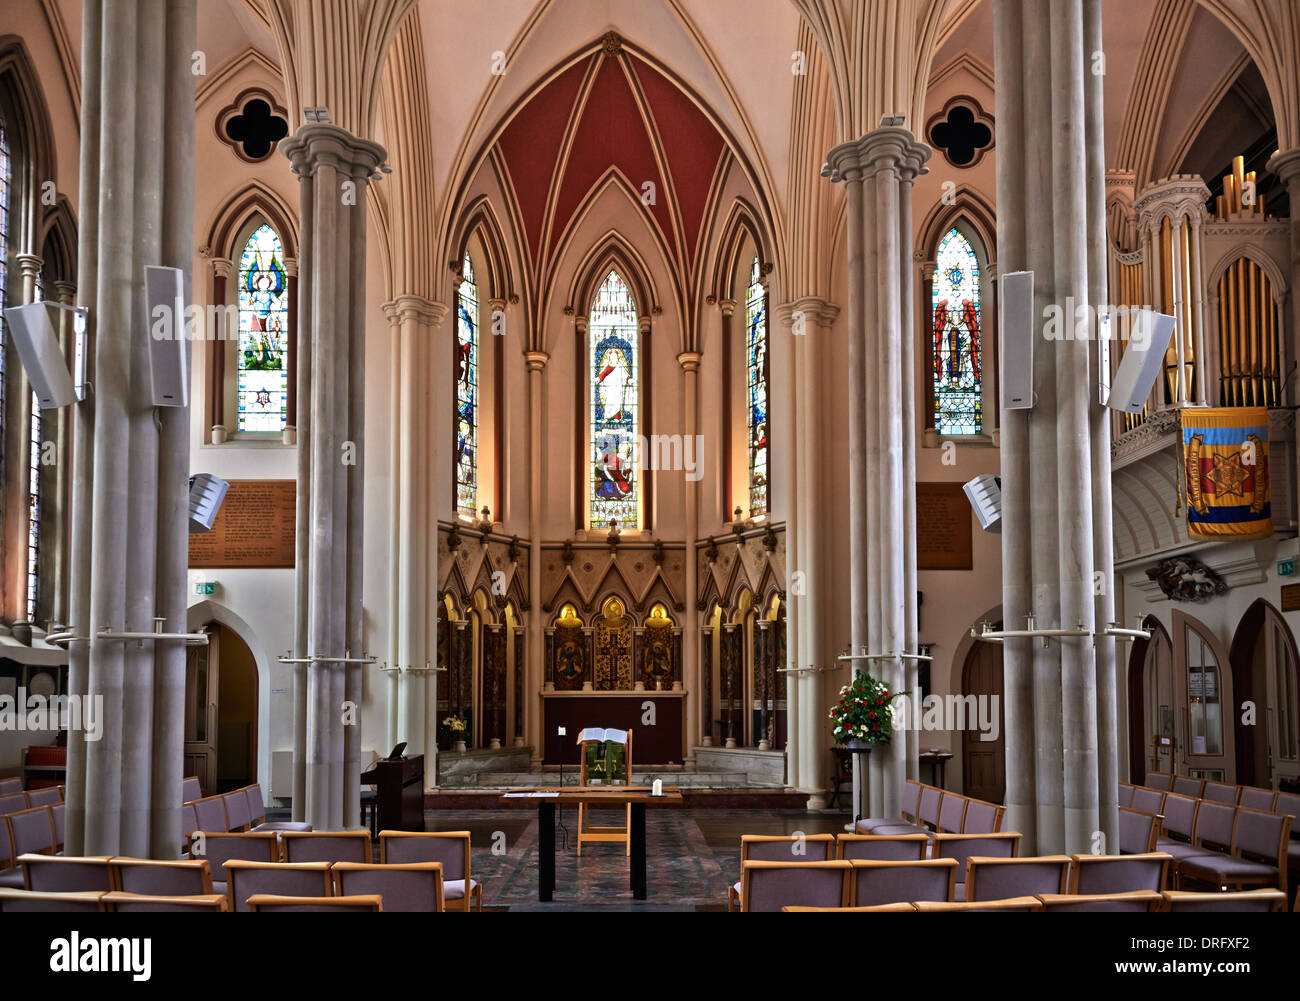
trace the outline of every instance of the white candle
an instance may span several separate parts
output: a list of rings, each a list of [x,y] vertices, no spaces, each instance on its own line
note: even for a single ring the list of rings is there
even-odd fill
[[[653,790],[652,795],[657,796],[662,796],[662,779],[655,779],[653,783]]]

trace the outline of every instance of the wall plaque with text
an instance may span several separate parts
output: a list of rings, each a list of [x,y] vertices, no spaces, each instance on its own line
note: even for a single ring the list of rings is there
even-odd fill
[[[917,482],[916,489],[917,566],[919,570],[971,570],[973,566],[972,533],[972,511],[961,482]]]
[[[206,533],[189,534],[189,568],[194,569],[248,568],[294,568],[295,562],[296,482],[292,480],[232,480],[212,529]]]

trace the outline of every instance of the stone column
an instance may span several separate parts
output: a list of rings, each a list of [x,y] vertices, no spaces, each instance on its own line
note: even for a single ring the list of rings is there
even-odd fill
[[[431,676],[426,671],[435,655],[436,641],[430,634],[430,607],[436,600],[436,566],[431,566],[431,553],[436,534],[433,511],[426,485],[430,479],[427,430],[432,426],[430,373],[440,371],[431,355],[436,330],[447,314],[446,306],[416,295],[400,295],[382,306],[393,331],[392,411],[393,417],[390,479],[393,493],[390,551],[392,562],[391,656],[397,679],[397,741],[407,741],[409,755],[424,754],[426,779],[431,782],[436,775],[436,744],[426,745],[428,690]]]
[[[131,643],[97,635],[102,631],[152,632],[156,615],[167,633],[185,632],[189,442],[189,407],[155,408],[152,402],[148,332],[138,319],[145,314],[143,266],[160,264],[184,271],[187,302],[192,257],[194,80],[190,63],[195,44],[195,0],[158,4],[125,0],[110,5],[86,4],[83,24],[81,244],[78,269],[81,302],[91,308],[93,396],[76,410],[77,454],[73,476],[70,628],[76,636],[70,658],[70,691],[99,700],[104,731],[95,743],[71,734],[68,767],[66,850],[70,853],[175,858],[180,848],[185,653],[177,639]],[[133,51],[158,54],[148,61],[122,57]]]
[[[865,644],[875,659],[857,662],[856,667],[881,678],[892,693],[907,689],[906,654],[915,654],[915,526],[908,499],[914,495],[915,449],[911,312],[912,238],[908,203],[912,184],[931,152],[903,127],[881,127],[828,153],[829,176],[846,182],[849,199],[849,291],[850,399],[861,399],[863,428],[859,430],[851,412],[850,442],[856,432],[864,443],[861,471],[851,479],[851,491],[865,500],[865,519],[851,512],[851,580],[866,593],[854,592],[856,627],[865,613]],[[870,757],[870,808],[874,816],[896,814],[908,771],[906,738],[879,747]],[[861,194],[855,197],[855,178],[861,176]],[[856,633],[852,641],[856,654],[861,643]]]
[[[299,522],[300,573],[306,574],[306,596],[297,609],[299,647],[295,656],[310,660],[306,670],[305,728],[294,740],[304,765],[305,819],[316,829],[337,829],[359,825],[361,665],[344,660],[364,656],[362,593],[365,390],[365,303],[366,191],[370,178],[385,156],[382,148],[331,124],[308,124],[280,145],[301,183],[300,228],[302,232],[300,332],[310,338],[299,368],[308,385],[299,384],[299,497],[307,496],[306,518]]]
[[[532,745],[531,770],[540,771],[546,736],[542,731],[543,725],[541,695],[544,662],[541,581],[542,558],[541,537],[542,487],[541,478],[542,428],[542,376],[550,355],[539,351],[529,351],[524,353],[528,377],[529,433],[529,537],[530,541],[529,582],[530,606],[528,610],[529,626],[528,672],[524,692],[526,703],[525,717],[527,739]]]
[[[218,330],[211,333],[217,338],[208,356],[209,364],[207,390],[209,397],[208,411],[211,416],[210,436],[213,444],[221,444],[228,440],[230,428],[226,425],[225,410],[226,399],[225,376],[225,366],[228,347],[226,338],[229,334],[236,339],[236,352],[238,348],[237,320],[234,331],[229,330],[226,324],[221,324]],[[213,305],[219,308],[227,308],[228,296],[228,282],[234,275],[234,263],[223,257],[211,259],[213,274]],[[290,332],[295,329],[291,323]]]
[[[1104,170],[1091,145],[1101,146],[1101,88],[1086,66],[1101,44],[1099,0],[1003,0],[994,8],[1000,156],[998,161],[999,265],[1004,273],[1029,269],[1035,273],[1035,314],[1045,317],[1055,308],[1066,318],[1058,340],[1034,334],[1034,409],[1002,411],[1004,620],[1007,628],[1023,628],[1030,610],[1037,628],[1081,629],[1093,635],[1099,624],[1093,570],[1108,572],[1112,544],[1106,514],[1095,511],[1105,491],[1095,492],[1098,479],[1108,479],[1109,423],[1097,402],[1097,347],[1085,336],[1076,337],[1068,305],[1104,301],[1106,254],[1097,234],[1104,200]],[[1113,845],[1118,832],[1101,828],[1103,814],[1117,818],[1114,757],[1099,755],[1099,747],[1118,741],[1113,699],[1100,688],[1115,674],[1109,645],[1084,636],[1005,643],[1007,827],[1026,834],[1027,852],[1089,852],[1099,831]]]
[[[699,650],[698,611],[696,607],[697,579],[697,544],[700,494],[699,479],[683,470],[686,519],[685,536],[685,594],[683,618],[685,673],[685,696],[684,729],[686,733],[685,764],[688,770],[693,770],[695,762],[694,748],[704,729],[707,709],[702,702],[702,685]],[[699,426],[698,421],[699,366],[702,355],[698,352],[683,352],[676,357],[683,373],[684,396],[683,456],[689,453],[696,465],[697,474],[703,472],[700,450],[695,444]]]
[[[1300,357],[1300,147],[1275,154],[1267,164],[1268,169],[1280,179],[1286,188],[1290,205],[1291,251],[1292,269],[1289,294],[1291,308],[1291,330],[1289,344],[1291,358]]]
[[[51,489],[42,491],[42,502],[46,516],[53,514],[53,520],[44,528],[44,544],[47,554],[46,571],[42,576],[42,591],[48,586],[48,601],[43,601],[51,624],[64,626],[68,623],[69,554],[68,521],[72,472],[72,433],[73,415],[66,407],[54,412],[53,428],[48,421],[42,423],[43,439],[54,442],[56,459],[49,485]],[[73,313],[66,308],[59,312],[59,336],[61,350],[71,372],[75,363],[76,348]],[[48,287],[49,298],[63,306],[75,305],[77,288],[75,284],[67,281],[55,281]]]
[[[28,621],[27,607],[28,587],[27,574],[29,469],[30,436],[33,417],[31,384],[10,338],[5,337],[6,344],[0,346],[9,355],[4,377],[8,419],[0,429],[4,455],[9,458],[10,474],[6,477],[19,503],[7,504],[3,512],[3,545],[8,552],[20,554],[7,562],[4,592],[7,598],[5,612],[13,616],[14,621]],[[43,258],[31,253],[14,254],[17,303],[29,304],[37,301],[37,284],[43,268]]]

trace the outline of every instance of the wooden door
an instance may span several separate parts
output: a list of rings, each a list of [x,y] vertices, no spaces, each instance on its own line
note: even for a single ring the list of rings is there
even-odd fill
[[[1179,743],[1175,692],[1174,647],[1168,633],[1158,621],[1149,617],[1143,624],[1151,633],[1151,639],[1145,643],[1145,657],[1140,669],[1140,684],[1129,714],[1137,712],[1140,718],[1143,773],[1150,772],[1172,773],[1180,767],[1175,755]]]
[[[1270,607],[1265,623],[1263,642],[1264,652],[1262,668],[1265,674],[1266,707],[1268,740],[1267,757],[1267,784],[1277,789],[1283,780],[1293,783],[1300,778],[1300,725],[1297,682],[1297,660],[1294,640],[1289,629],[1279,615]]]
[[[995,698],[999,720],[997,740],[984,740],[981,733],[968,723],[962,734],[963,776],[964,794],[970,797],[996,803],[1003,802],[1005,791],[1005,733],[1003,707],[1003,655],[1001,643],[975,642],[967,657],[962,672],[962,695],[973,695],[982,700]]]
[[[1282,781],[1295,781],[1300,775],[1300,704],[1297,700],[1297,667],[1300,662],[1293,635],[1279,612],[1265,600],[1259,599],[1247,610],[1237,628],[1230,652],[1234,693],[1241,712],[1233,717],[1238,784],[1277,788]],[[1254,719],[1241,718],[1249,710]]]
[[[1175,751],[1178,773],[1232,783],[1236,782],[1235,769],[1235,751],[1231,730],[1234,706],[1228,656],[1221,643],[1203,622],[1176,610],[1173,615],[1174,649]]]
[[[217,737],[218,681],[220,657],[220,629],[209,629],[209,644],[187,648],[184,748],[184,771],[186,775],[198,775],[204,797],[216,793],[217,767]]]

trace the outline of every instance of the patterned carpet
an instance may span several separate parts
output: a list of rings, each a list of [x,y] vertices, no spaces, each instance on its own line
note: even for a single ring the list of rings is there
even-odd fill
[[[797,811],[739,811],[696,809],[649,809],[646,816],[648,851],[646,901],[633,901],[629,885],[629,861],[621,844],[584,844],[581,860],[576,853],[577,810],[569,807],[557,813],[556,852],[556,887],[552,903],[538,903],[538,828],[536,812],[516,810],[426,811],[427,830],[470,830],[472,875],[484,883],[484,910],[726,910],[727,887],[739,879],[739,847],[741,834],[833,833],[843,830],[848,814]],[[597,811],[594,824],[622,824],[622,810]]]

